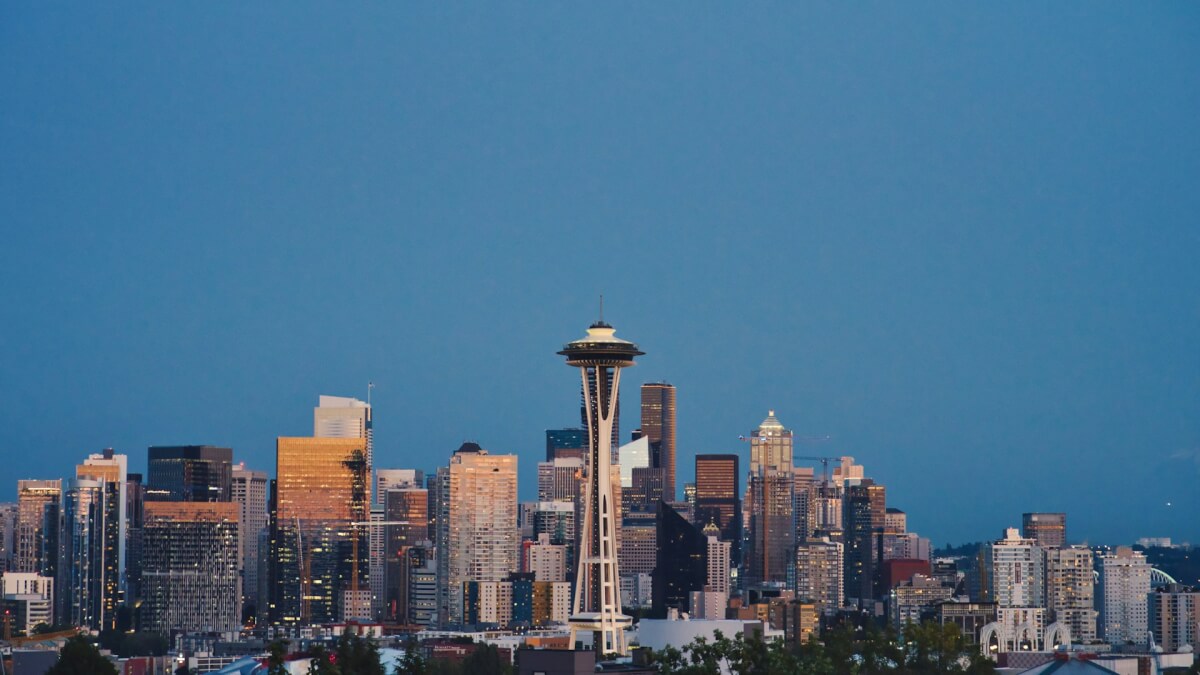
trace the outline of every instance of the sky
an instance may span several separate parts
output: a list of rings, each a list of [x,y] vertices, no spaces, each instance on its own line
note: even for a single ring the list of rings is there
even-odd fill
[[[1067,511],[1070,540],[1120,544],[1149,535],[1200,542],[1200,3],[908,3],[275,3],[137,4],[3,3],[0,25],[0,500],[14,500],[16,479],[66,477],[86,454],[113,446],[143,470],[148,445],[225,444],[252,468],[272,470],[275,437],[309,435],[318,394],[364,397],[373,381],[377,466],[433,469],[466,439],[519,458],[521,498],[533,498],[546,430],[578,423],[578,379],[555,353],[596,318],[602,293],[606,319],[647,353],[625,377],[624,437],[634,425],[637,384],[665,379],[678,387],[678,483],[691,479],[695,453],[737,452],[770,408],[799,436],[831,439],[797,446],[797,455],[852,455],[935,545],[997,538],[1026,511]]]

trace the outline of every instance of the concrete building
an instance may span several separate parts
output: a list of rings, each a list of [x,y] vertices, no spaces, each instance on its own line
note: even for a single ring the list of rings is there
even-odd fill
[[[6,607],[11,606],[16,608],[14,630],[27,631],[42,623],[51,626],[55,624],[54,608],[55,602],[54,579],[34,573],[6,572],[0,578],[0,596],[6,603]]]
[[[1043,549],[1045,558],[1045,601],[1048,612],[1048,621],[1065,624],[1069,629],[1073,643],[1089,644],[1097,640],[1093,571],[1093,556],[1091,550],[1083,546]]]
[[[559,582],[567,581],[567,546],[560,544],[552,544],[548,534],[540,534],[537,541],[525,549],[528,557],[526,569],[533,574],[536,581]]]
[[[242,593],[243,608],[251,605],[255,607],[257,616],[266,617],[267,578],[266,550],[260,548],[260,542],[268,529],[268,517],[267,496],[268,478],[266,472],[248,470],[243,462],[232,467],[231,474],[232,501],[239,506],[239,544],[241,553]]]
[[[1200,587],[1177,584],[1156,588],[1149,596],[1149,629],[1158,645],[1167,653],[1179,652],[1191,647],[1194,651],[1200,644]]]
[[[842,608],[844,601],[844,590],[843,579],[844,565],[842,544],[824,538],[817,540],[811,540],[798,544],[796,548],[795,573],[795,596],[799,599],[813,602],[821,612],[830,613]]]
[[[1126,547],[1118,547],[1115,552],[1101,556],[1100,564],[1100,626],[1102,639],[1112,645],[1147,645],[1149,627],[1148,610],[1150,589],[1150,566],[1143,554]]]
[[[888,598],[888,614],[893,627],[898,630],[903,630],[906,625],[911,624],[916,625],[921,623],[922,615],[930,611],[938,605],[953,598],[953,588],[942,585],[938,580],[917,573],[909,581],[901,583],[890,590]]]
[[[449,591],[449,624],[464,623],[463,587],[467,581],[500,582],[518,570],[517,509],[517,455],[492,455],[476,446],[458,451],[451,457],[449,468],[449,498],[446,585]]]
[[[194,502],[146,502],[143,535],[142,586],[143,590],[142,625],[144,630],[166,634],[177,632],[231,632],[239,629],[241,612],[241,565],[239,521],[241,505],[231,502]]]
[[[990,579],[992,591],[991,596],[1001,608],[1044,608],[1044,560],[1042,550],[1034,540],[1021,537],[1015,528],[1007,528],[1004,538],[992,543],[991,550]]]

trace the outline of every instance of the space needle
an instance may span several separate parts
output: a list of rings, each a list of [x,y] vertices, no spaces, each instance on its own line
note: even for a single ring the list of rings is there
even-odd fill
[[[585,505],[580,542],[579,563],[571,615],[569,619],[570,643],[574,649],[578,635],[591,632],[593,648],[599,654],[628,654],[624,633],[632,624],[632,618],[622,613],[615,531],[616,514],[611,476],[612,464],[612,430],[616,415],[621,368],[634,366],[634,357],[645,354],[634,343],[615,337],[615,329],[601,319],[589,327],[586,336],[567,344],[557,353],[566,357],[568,366],[580,368],[589,435]]]

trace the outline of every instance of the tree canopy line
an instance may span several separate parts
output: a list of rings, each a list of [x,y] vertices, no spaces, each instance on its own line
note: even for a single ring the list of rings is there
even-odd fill
[[[917,675],[930,674],[965,675],[990,675],[995,672],[994,664],[966,641],[956,626],[924,623],[905,627],[902,638],[889,628],[881,630],[871,624],[864,628],[847,624],[827,632],[820,640],[797,646],[790,646],[782,640],[764,640],[759,633],[749,638],[737,633],[731,639],[717,631],[712,640],[700,637],[681,648],[668,647],[653,654],[661,675],[717,675],[725,671],[742,675]]]
[[[757,633],[748,638],[739,633],[729,638],[718,631],[712,639],[701,637],[682,647],[669,647],[652,653],[652,660],[662,675],[717,675],[722,672],[756,675],[993,675],[995,666],[964,638],[956,626],[931,623],[909,624],[900,635],[888,627],[881,629],[870,623],[860,627],[849,623],[828,630],[821,638],[802,645],[790,645],[781,640],[765,640]],[[494,645],[479,644],[461,661],[427,658],[416,641],[409,641],[402,656],[390,664],[381,662],[379,649],[371,640],[346,633],[330,646],[315,644],[309,650],[309,675],[512,675],[513,667]],[[68,639],[49,675],[117,675],[117,670],[90,639],[82,635]],[[287,642],[275,641],[268,646],[267,675],[286,675]]]

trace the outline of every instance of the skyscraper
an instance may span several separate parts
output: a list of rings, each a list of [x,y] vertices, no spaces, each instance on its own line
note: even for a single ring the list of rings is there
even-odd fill
[[[57,586],[70,601],[69,613],[60,613],[60,617],[69,617],[74,624],[100,630],[116,627],[117,609],[125,599],[127,532],[127,457],[107,448],[101,453],[89,455],[76,469],[76,477],[66,501],[65,526],[69,531],[63,547],[65,571],[60,565],[60,575],[65,574],[67,583],[58,582]]]
[[[350,397],[319,395],[318,405],[314,410],[314,437],[325,438],[356,438],[365,440],[365,457],[367,465],[368,491],[374,488],[373,435],[373,426],[372,409],[369,403]],[[372,504],[380,501],[367,493]]]
[[[460,448],[451,458],[448,470],[448,526],[445,554],[448,559],[445,585],[449,592],[449,624],[460,624],[464,621],[463,588],[467,581],[496,582],[505,580],[509,574],[518,570],[517,507],[517,455],[490,455],[486,450],[464,451]]]
[[[281,438],[277,438],[277,462],[274,512],[276,516],[272,525],[272,619],[275,623],[296,624],[326,623],[341,620],[349,600],[357,609],[360,593],[367,590],[366,564],[367,544],[365,529],[356,525],[367,520],[369,472],[366,457],[366,441],[361,438]]]
[[[792,432],[784,428],[771,409],[768,416],[751,436],[751,465],[746,503],[744,507],[748,513],[748,539],[744,557],[743,586],[784,583],[789,579],[787,572],[794,561],[795,537],[796,533],[793,459],[792,452]]]
[[[148,449],[148,486],[151,491],[151,499],[155,501],[181,501],[218,502],[231,501],[232,463],[232,449],[203,445],[186,446],[153,446]]]
[[[1133,644],[1146,646],[1149,623],[1150,566],[1144,554],[1122,546],[1110,554],[1102,555],[1100,562],[1100,621],[1103,640],[1114,645]]]
[[[855,479],[857,483],[845,486],[843,501],[843,525],[845,598],[863,601],[871,600],[879,596],[882,589],[877,586],[879,568],[882,558],[882,541],[886,504],[885,488],[869,479]]]
[[[62,499],[62,480],[18,480],[18,508],[14,548],[14,571],[40,574],[51,577],[55,576],[58,560],[60,503]]]
[[[424,487],[413,486],[389,488],[384,494],[384,522],[392,523],[381,528],[384,532],[384,558],[382,567],[384,580],[382,592],[384,615],[394,621],[406,622],[410,614],[408,581],[410,573],[409,564],[409,549],[427,540],[428,524],[428,492]]]
[[[719,530],[719,538],[731,544],[732,565],[737,566],[741,560],[742,520],[738,493],[739,473],[739,457],[734,454],[706,454],[695,456],[695,508],[693,518],[694,523],[702,528],[712,522]]]
[[[266,569],[262,564],[265,552],[260,549],[260,540],[268,527],[267,494],[268,479],[265,472],[248,470],[243,463],[231,468],[232,501],[238,505],[239,515],[239,535],[241,555],[242,583],[242,600],[245,606],[254,606],[257,615],[263,615],[265,608]]]
[[[228,502],[148,502],[145,506],[142,577],[144,593],[142,612],[144,630],[166,634],[176,631],[191,632],[229,632],[239,629],[241,597],[239,530],[239,504]]]
[[[1033,539],[1041,548],[1060,548],[1066,546],[1066,513],[1023,513],[1022,536],[1027,539]]]
[[[690,611],[691,594],[695,591],[703,591],[708,579],[707,557],[708,538],[670,506],[660,500],[658,507],[656,527],[657,533],[657,549],[656,562],[652,575],[652,605],[655,615],[665,616],[668,610],[673,608],[683,612]]]
[[[1049,615],[1047,621],[1064,623],[1069,629],[1072,641],[1087,644],[1096,640],[1096,613],[1094,605],[1093,555],[1091,550],[1083,545],[1064,548],[1044,548],[1045,566],[1045,601]]]
[[[601,653],[626,654],[625,632],[633,620],[622,613],[617,554],[617,534],[619,507],[612,490],[615,481],[611,474],[614,461],[613,452],[618,443],[618,403],[621,368],[633,366],[635,357],[644,354],[633,343],[615,337],[615,331],[611,325],[598,321],[589,328],[585,337],[567,344],[559,354],[567,357],[567,365],[580,369],[583,394],[582,416],[589,431],[589,452],[578,571],[570,623],[571,645],[576,646],[576,637],[581,633],[591,633],[593,649]]]
[[[677,500],[676,485],[676,387],[665,382],[643,384],[641,388],[641,429],[644,436],[648,438],[652,448],[657,444],[658,452],[652,453],[653,467],[661,469],[664,473],[664,493],[669,501]]]

